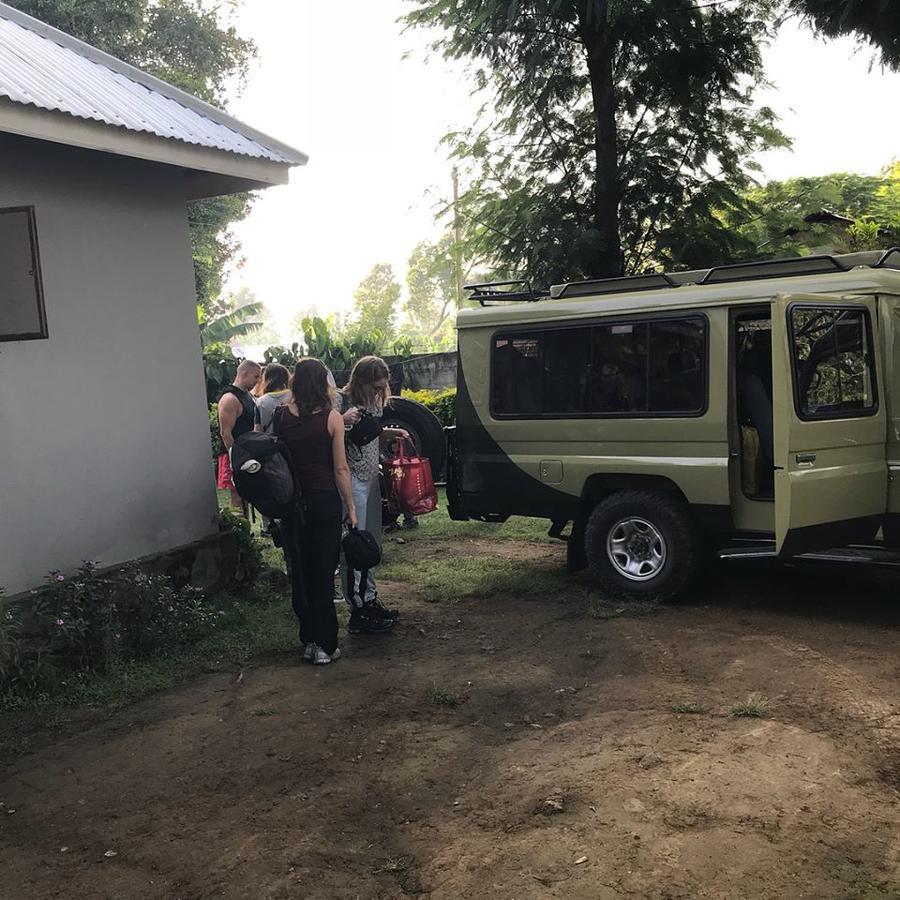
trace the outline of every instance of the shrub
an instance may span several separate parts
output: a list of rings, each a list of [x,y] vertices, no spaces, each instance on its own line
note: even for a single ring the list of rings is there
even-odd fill
[[[208,412],[211,444],[213,459],[217,459],[225,450],[224,445],[222,442],[219,427],[217,403],[210,403]]]
[[[262,569],[264,565],[263,546],[262,542],[254,536],[250,523],[247,518],[226,507],[219,510],[219,521],[221,530],[233,532],[238,544],[238,557],[234,577],[237,582],[241,583],[252,582]]]
[[[433,412],[443,427],[455,425],[455,410],[456,388],[439,391],[428,390],[412,391],[403,391],[402,396],[421,403]]]
[[[68,677],[89,673],[109,673],[125,663],[198,642],[203,635],[215,628],[222,613],[199,591],[189,587],[175,589],[167,576],[148,574],[132,566],[112,574],[100,572],[94,562],[85,562],[71,577],[51,571],[46,589],[32,591],[30,599],[12,605],[0,598],[0,692],[25,696],[50,692]]]

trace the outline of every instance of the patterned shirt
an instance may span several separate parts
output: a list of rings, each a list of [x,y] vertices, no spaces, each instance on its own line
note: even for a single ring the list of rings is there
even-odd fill
[[[346,441],[346,453],[351,475],[361,482],[368,482],[379,475],[380,457],[380,440],[377,438],[360,447],[350,441]],[[376,418],[381,419],[384,410],[381,406],[371,405],[365,411]],[[347,399],[345,410],[353,406]]]

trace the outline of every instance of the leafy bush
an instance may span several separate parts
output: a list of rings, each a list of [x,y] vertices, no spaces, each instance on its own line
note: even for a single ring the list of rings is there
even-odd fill
[[[226,344],[214,344],[204,349],[203,354],[204,371],[206,383],[207,399],[209,403],[216,403],[223,389],[233,382],[240,361],[234,357],[230,347]]]
[[[403,391],[402,396],[421,403],[434,413],[443,427],[455,425],[455,409],[456,389],[452,388],[441,391],[424,390],[416,391]]]
[[[252,582],[261,571],[264,565],[263,546],[262,542],[254,536],[250,523],[248,519],[227,507],[219,510],[219,518],[220,528],[224,531],[233,531],[238,544],[238,558],[234,577],[237,582],[242,583]]]
[[[217,459],[225,450],[224,445],[222,442],[219,427],[217,403],[210,403],[208,411],[210,435],[213,459]]]
[[[221,613],[198,590],[188,587],[176,589],[165,575],[150,575],[132,566],[111,574],[101,572],[95,563],[87,561],[71,577],[55,570],[48,575],[46,589],[32,591],[30,599],[12,605],[0,598],[0,693],[31,696],[50,691],[69,678],[87,673],[108,673],[129,662],[192,644],[217,625]]]

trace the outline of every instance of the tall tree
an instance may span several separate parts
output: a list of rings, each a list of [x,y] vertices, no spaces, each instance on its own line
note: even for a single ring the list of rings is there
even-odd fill
[[[222,5],[198,0],[9,0],[11,5],[203,99],[223,107],[229,88],[241,88],[256,49],[252,42],[240,37],[233,26],[225,20]],[[249,214],[251,197],[244,194],[189,203],[189,218],[194,256],[197,297],[202,308],[207,308],[220,294],[223,274],[239,257],[240,245],[229,231],[229,226]]]
[[[350,329],[360,337],[380,336],[383,341],[394,337],[396,330],[395,323],[401,289],[390,264],[380,262],[374,266],[354,291],[354,313]]]
[[[412,334],[428,341],[437,340],[452,320],[452,314],[456,307],[456,253],[453,240],[450,236],[445,236],[436,243],[422,241],[413,249],[408,262],[407,282],[408,298],[404,307],[410,322]]]
[[[900,68],[900,5],[894,0],[787,0],[788,11],[802,16],[816,30],[829,37],[851,36],[869,45],[876,51],[884,65],[894,69]]]
[[[725,223],[740,241],[747,242],[743,258],[772,258],[815,253],[838,253],[866,249],[886,248],[900,239],[900,165],[894,164],[875,177],[836,172],[825,176],[795,178],[784,181],[773,181],[749,191],[746,199],[756,212],[749,220],[726,219]]]
[[[754,108],[754,89],[763,79],[759,42],[768,34],[771,3],[763,0],[742,4],[740,9],[688,0],[640,0],[630,4],[609,0],[457,0],[414,0],[418,8],[405,18],[410,26],[437,26],[441,29],[433,47],[448,57],[469,59],[477,91],[486,99],[475,127],[446,137],[452,154],[468,167],[469,183],[459,202],[475,252],[490,257],[501,272],[523,271],[541,283],[573,275],[602,277],[640,269],[652,261],[655,250],[669,257],[689,257],[692,247],[681,247],[668,233],[682,216],[701,217],[714,205],[736,205],[749,182],[746,171],[753,154],[763,147],[785,142],[770,110]]]
[[[877,0],[748,0],[743,3],[652,0],[410,0],[416,7],[405,19],[409,26],[440,29],[432,48],[450,58],[467,60],[477,92],[486,99],[476,126],[446,137],[452,156],[468,167],[468,185],[456,210],[466,220],[469,246],[492,261],[498,275],[525,275],[542,284],[574,276],[606,276],[661,266],[677,268],[742,258],[755,244],[728,223],[752,219],[753,158],[758,149],[787,144],[770,109],[755,106],[755,88],[765,82],[760,49],[789,16],[798,16],[824,36],[852,35],[873,47],[884,65],[900,68],[900,4]]]

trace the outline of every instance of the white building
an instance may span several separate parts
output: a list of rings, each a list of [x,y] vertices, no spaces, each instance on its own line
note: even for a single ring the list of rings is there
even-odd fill
[[[193,545],[210,547],[216,509],[186,207],[187,200],[287,183],[290,167],[306,163],[305,155],[232,119],[228,115],[0,2],[0,586],[10,594],[38,585],[50,569],[69,570],[88,558],[110,565]]]

